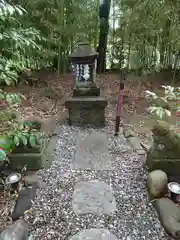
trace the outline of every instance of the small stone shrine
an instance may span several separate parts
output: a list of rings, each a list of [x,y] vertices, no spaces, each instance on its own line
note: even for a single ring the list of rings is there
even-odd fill
[[[180,136],[173,127],[168,124],[167,122],[161,121],[157,121],[152,130],[153,136],[153,144],[151,148],[147,154],[147,157],[146,162],[149,169],[151,171],[158,169],[162,170],[163,171],[170,176],[178,174],[179,176],[180,172]]]
[[[107,105],[107,100],[100,95],[100,89],[96,85],[95,80],[96,82],[96,71],[97,59],[98,53],[94,51],[89,47],[87,43],[80,43],[77,49],[72,53],[71,57],[72,63],[72,67],[75,77],[75,87],[73,90],[73,96],[68,99],[65,103],[66,108],[68,109],[69,115],[69,125],[90,125],[96,127],[103,127],[105,124],[105,109]]]

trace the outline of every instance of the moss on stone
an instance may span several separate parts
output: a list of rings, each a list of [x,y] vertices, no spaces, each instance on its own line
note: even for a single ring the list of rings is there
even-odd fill
[[[170,126],[167,122],[163,121],[157,121],[155,125],[153,127],[152,132],[154,136],[164,136],[168,134],[170,127]]]
[[[180,157],[180,136],[176,131],[176,130],[171,127],[167,122],[161,121],[157,121],[157,122],[154,126],[152,130],[153,134],[154,142],[157,144],[162,144],[164,145],[166,150],[171,151],[173,155],[176,154],[177,154],[177,158]]]

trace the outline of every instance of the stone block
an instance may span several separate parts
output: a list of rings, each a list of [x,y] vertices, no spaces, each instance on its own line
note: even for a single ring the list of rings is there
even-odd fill
[[[168,175],[180,174],[180,157],[179,159],[175,159],[159,158],[154,158],[149,154],[148,154],[146,159],[146,163],[150,171],[157,170],[159,170],[158,169],[163,171]]]
[[[98,133],[94,132],[85,134],[81,133],[79,133],[77,137],[76,150],[74,155],[73,164],[73,168],[76,169],[81,169],[102,170],[111,170],[112,168],[111,162],[111,158],[108,147],[108,141],[107,134],[99,131]]]
[[[92,88],[77,88],[73,89],[73,96],[76,97],[86,97],[84,96],[88,97],[91,96],[89,97],[96,96],[100,96],[100,88],[94,87]]]
[[[107,105],[107,101],[105,98],[99,97],[73,97],[68,99],[65,103],[66,108],[68,109],[69,115],[69,124],[72,125],[80,126],[85,125],[90,125],[96,127],[103,127],[105,124],[105,109]]]
[[[37,170],[41,168],[42,168],[41,160],[43,155],[42,153],[13,153],[8,155],[10,162],[8,166],[11,170],[20,170],[25,166],[27,166],[27,169],[30,170]]]
[[[90,213],[93,214],[100,216],[100,215],[105,214],[111,216],[116,210],[116,203],[113,191],[111,187],[105,183],[97,180],[90,180],[92,181],[84,182],[86,181],[79,182],[75,185],[74,190],[72,205],[73,209],[76,214],[77,215],[81,215]]]
[[[4,230],[0,233],[0,240],[28,240],[29,228],[28,224],[22,219],[17,220],[13,225],[12,225]]]
[[[8,155],[8,157],[10,161],[9,166],[8,164],[9,169],[18,171],[21,170],[26,164],[28,172],[29,171],[32,171],[41,169],[41,168],[49,166],[53,159],[53,156],[54,150],[56,146],[56,140],[57,140],[55,136],[54,136],[48,141],[46,140],[40,152],[39,153],[37,152],[17,153],[12,153]],[[32,151],[35,149],[31,149]]]
[[[99,228],[101,229],[97,229],[93,228],[95,229],[89,229],[83,230],[70,238],[70,240],[118,240],[116,236],[110,232],[108,231],[110,230]]]

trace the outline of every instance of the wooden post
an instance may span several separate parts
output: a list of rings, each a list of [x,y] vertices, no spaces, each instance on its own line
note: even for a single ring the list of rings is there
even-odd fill
[[[124,83],[122,82],[120,82],[119,92],[117,105],[116,110],[116,121],[115,132],[115,136],[118,136],[120,124],[122,111],[123,105],[124,88]]]

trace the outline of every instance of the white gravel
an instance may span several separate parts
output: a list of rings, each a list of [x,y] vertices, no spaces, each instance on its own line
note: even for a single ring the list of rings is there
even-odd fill
[[[33,205],[32,213],[26,217],[31,224],[32,236],[33,239],[44,240],[48,239],[59,240],[67,240],[75,234],[84,229],[95,228],[104,228],[116,235],[119,240],[141,240],[145,239],[150,240],[166,240],[171,239],[165,233],[160,224],[155,211],[150,203],[148,202],[145,184],[147,175],[143,162],[139,159],[138,155],[134,153],[127,143],[125,138],[122,134],[118,138],[113,137],[114,129],[108,128],[101,130],[109,133],[109,150],[113,159],[114,170],[110,171],[71,170],[76,141],[76,136],[79,131],[97,131],[93,129],[87,130],[63,125],[58,128],[58,141],[54,161],[49,169],[39,171],[44,187],[39,190]],[[97,216],[90,214],[83,216],[76,216],[72,209],[72,198],[74,185],[81,180],[95,180],[95,179],[103,181],[110,185],[113,188],[117,206],[117,212],[112,216]]]

